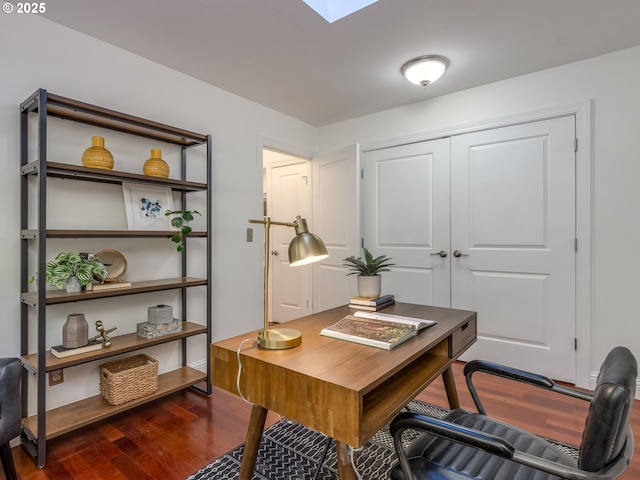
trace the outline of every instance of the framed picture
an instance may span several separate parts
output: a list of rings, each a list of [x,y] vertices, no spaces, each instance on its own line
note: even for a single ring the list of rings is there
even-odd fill
[[[171,188],[163,187],[148,186],[124,182],[123,188],[128,230],[172,230],[171,221],[169,217],[165,216],[165,212],[173,209],[173,200]]]

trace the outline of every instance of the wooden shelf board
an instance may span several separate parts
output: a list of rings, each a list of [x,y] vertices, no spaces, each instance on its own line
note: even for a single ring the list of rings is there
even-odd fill
[[[136,230],[52,230],[46,230],[46,238],[151,238],[155,237],[160,238],[166,237],[169,238],[175,235],[178,231],[170,230],[164,231]],[[38,231],[35,229],[26,229],[21,231],[21,239],[38,239]],[[186,237],[197,237],[202,238],[207,237],[207,232],[203,231],[193,231]]]
[[[182,331],[151,339],[145,339],[133,333],[110,337],[113,345],[109,348],[71,356],[64,358],[58,358],[54,356],[48,350],[45,354],[46,372],[50,372],[56,370],[109,357],[120,354],[129,352],[195,335],[202,334],[207,332],[207,326],[188,322],[182,322]],[[26,368],[33,372],[37,372],[38,355],[34,353],[21,356],[22,360],[25,364]]]
[[[156,177],[133,173],[110,170],[86,167],[78,165],[56,162],[46,162],[47,176],[105,183],[121,184],[125,182],[141,183],[168,187],[174,190],[179,191],[191,192],[196,191],[204,191],[208,188],[206,183],[197,182],[168,178]],[[37,160],[24,165],[21,169],[22,175],[32,175],[39,174],[40,164]]]
[[[97,126],[189,147],[206,143],[208,139],[207,135],[202,134],[124,113],[46,92],[46,105],[39,105],[38,100],[43,90],[39,90],[21,104],[21,112],[36,112],[40,108],[45,108],[48,115],[80,122]]]
[[[207,280],[203,278],[185,277],[178,277],[174,278],[134,282],[127,288],[118,288],[109,290],[89,291],[74,293],[68,293],[64,290],[50,290],[46,292],[46,304],[51,305],[113,297],[141,293],[197,286],[207,285]],[[38,292],[27,292],[21,294],[21,301],[28,305],[35,306],[38,302]]]
[[[47,421],[46,438],[48,440],[136,407],[206,380],[206,374],[190,367],[183,367],[159,376],[159,388],[155,393],[126,403],[118,406],[113,406],[109,404],[99,395],[91,397],[50,410],[46,412]],[[38,416],[34,415],[23,419],[23,426],[33,438],[38,438],[37,424]]]

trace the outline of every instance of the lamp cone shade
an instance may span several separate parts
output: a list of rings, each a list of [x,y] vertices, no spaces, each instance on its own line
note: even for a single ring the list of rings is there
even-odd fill
[[[328,257],[329,256],[324,242],[316,235],[308,232],[297,234],[291,242],[288,249],[289,260],[290,266],[299,266],[319,261]]]

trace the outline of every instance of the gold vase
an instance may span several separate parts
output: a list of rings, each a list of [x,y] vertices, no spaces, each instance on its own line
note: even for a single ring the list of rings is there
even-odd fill
[[[168,178],[170,171],[169,166],[166,161],[161,158],[162,153],[160,149],[151,149],[151,157],[145,162],[143,166],[143,170],[144,174],[150,176],[163,177]]]
[[[104,146],[104,138],[99,136],[92,136],[92,146],[85,150],[82,156],[82,162],[85,167],[104,169],[113,169],[114,161],[112,154]]]

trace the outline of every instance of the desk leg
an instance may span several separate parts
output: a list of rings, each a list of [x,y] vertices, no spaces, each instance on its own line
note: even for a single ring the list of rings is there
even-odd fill
[[[443,379],[446,393],[449,403],[451,409],[461,408],[460,407],[454,376],[450,365],[442,374]]]
[[[350,451],[349,446],[336,440],[337,462],[338,472],[338,476],[339,480],[356,480],[356,476],[351,464]]]
[[[268,410],[260,406],[254,404],[253,406],[247,433],[245,446],[241,462],[241,466],[239,476],[239,480],[251,480],[255,467],[259,447],[263,432]]]

